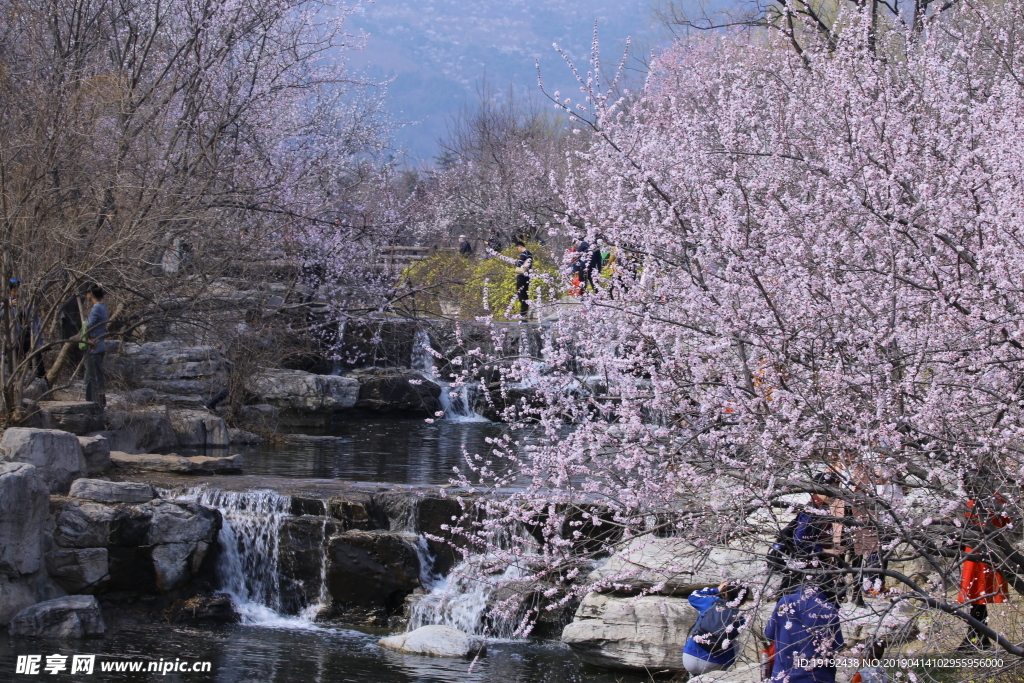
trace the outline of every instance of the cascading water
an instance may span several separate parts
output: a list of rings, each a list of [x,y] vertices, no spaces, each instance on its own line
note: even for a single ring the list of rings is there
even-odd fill
[[[218,540],[220,547],[217,571],[222,591],[230,595],[243,623],[275,627],[296,628],[316,628],[313,620],[327,600],[325,565],[322,569],[318,604],[310,604],[297,616],[281,615],[280,533],[283,520],[290,517],[291,498],[268,491],[231,492],[213,489],[196,489],[179,497],[220,511],[223,521]]]
[[[422,626],[436,624],[452,626],[470,634],[492,638],[513,638],[518,624],[518,620],[487,613],[494,607],[494,597],[496,592],[522,578],[526,573],[520,565],[509,565],[500,572],[487,572],[487,579],[481,579],[481,568],[488,563],[489,555],[471,557],[459,564],[446,577],[427,573],[421,576],[421,583],[428,592],[412,607],[408,628],[409,632]],[[536,541],[522,528],[517,525],[510,529],[500,543],[502,547],[516,546],[522,550],[524,557],[537,550]],[[422,567],[429,567],[432,563],[425,541],[418,544]]]
[[[441,392],[438,399],[445,420],[465,422],[489,422],[486,418],[476,413],[474,409],[477,395],[477,387],[468,383],[456,386],[439,378],[436,374],[433,354],[430,349],[429,335],[423,330],[417,330],[414,335],[410,363],[411,368],[420,372],[431,381],[439,385]]]

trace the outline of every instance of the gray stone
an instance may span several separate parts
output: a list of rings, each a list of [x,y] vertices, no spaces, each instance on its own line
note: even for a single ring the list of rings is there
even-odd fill
[[[280,419],[280,408],[268,404],[244,405],[239,412],[239,421],[246,426],[272,431],[276,430],[277,425]]]
[[[330,375],[319,375],[296,370],[265,370],[260,374],[249,379],[245,388],[263,403],[274,405],[283,410],[303,412],[331,412],[354,407],[358,401],[360,388],[359,382],[356,378]]]
[[[47,554],[46,558],[47,570],[50,576],[68,591],[78,593],[94,588],[108,577],[108,550],[104,548],[83,548],[79,549],[59,549]]]
[[[439,399],[441,392],[440,386],[416,372],[393,373],[362,373],[357,377],[360,384],[359,399],[355,406],[361,409],[385,412],[405,412],[432,416],[442,408]]]
[[[169,412],[169,417],[178,441],[178,445],[182,447],[226,447],[230,445],[230,439],[227,425],[224,420],[205,411],[195,410],[174,410]]]
[[[74,595],[38,603],[23,610],[14,616],[9,625],[9,632],[12,636],[27,637],[71,638],[95,637],[104,635],[106,629],[98,602],[94,596]]]
[[[108,357],[107,361],[112,374],[119,375],[140,387],[152,389],[164,394],[201,396],[213,394],[227,382],[227,365],[222,353],[213,346],[186,346],[173,341],[164,341],[141,344],[124,344],[122,352]]]
[[[737,549],[725,547],[700,548],[683,538],[641,538],[621,549],[587,577],[588,582],[634,583],[647,586],[664,582],[674,587],[682,594],[712,584],[716,585],[726,578],[742,581],[757,581],[764,576],[766,569],[764,558],[767,554],[768,547],[756,547],[749,549]]]
[[[420,587],[420,567],[419,556],[411,542],[401,535],[388,532],[372,532],[352,531],[336,535],[328,543],[327,588],[334,602],[343,605],[351,605],[363,607],[384,607],[400,605],[407,594]]]
[[[597,666],[638,670],[666,670],[678,671],[683,669],[681,648],[696,620],[697,612],[685,598],[651,596],[619,598],[590,592],[580,604],[574,621],[563,629],[562,642],[568,645],[582,661]]]
[[[108,429],[119,433],[117,437],[111,438],[111,450],[144,453],[172,449],[178,446],[178,439],[173,426],[165,410],[161,408],[156,408],[147,411],[115,412],[108,413],[106,423]]]
[[[94,402],[84,401],[39,401],[38,406],[44,415],[44,424],[49,428],[62,430],[78,435],[83,435],[103,429],[104,425],[103,413],[98,404]]]
[[[99,474],[110,468],[110,453],[111,449],[109,440],[101,434],[95,434],[88,436],[79,436],[78,440],[82,450],[83,456],[86,460],[87,472],[89,476]]]
[[[79,479],[72,484],[69,497],[103,503],[140,503],[149,502],[158,496],[153,487],[147,484],[138,482],[115,482],[93,479]]]
[[[54,541],[63,548],[82,548],[105,547],[111,543],[111,538],[118,525],[120,515],[118,510],[99,503],[82,503],[74,501],[64,504],[57,514],[53,533]]]
[[[73,480],[86,476],[87,466],[81,447],[75,435],[63,431],[55,430],[20,428],[8,428],[0,439],[0,458],[7,461],[28,463],[36,467],[41,477],[47,484],[51,493],[66,493]]]
[[[33,573],[40,569],[42,561],[41,537],[49,506],[49,489],[34,466],[24,463],[0,463],[0,573],[14,576]]]
[[[244,459],[241,454],[220,457],[208,456],[196,456],[186,457],[175,455],[141,454],[131,454],[115,451],[111,451],[111,460],[115,467],[139,470],[184,474],[205,474],[209,473],[218,474],[236,473],[242,470]]]
[[[217,520],[216,513],[208,508],[192,503],[174,503],[157,499],[152,505],[153,515],[147,539],[148,544],[192,543],[200,541],[212,542],[214,534],[217,529]]]
[[[232,428],[229,431],[230,445],[257,445],[262,442],[262,438],[258,435],[242,429]]]
[[[442,657],[474,657],[485,650],[485,641],[453,627],[442,625],[427,625],[410,632],[381,639],[377,642],[382,647],[402,652]]]
[[[171,543],[154,547],[152,551],[152,559],[156,576],[156,582],[158,590],[167,591],[174,590],[184,585],[191,576],[191,566],[190,557],[196,549],[197,543]]]
[[[38,592],[33,584],[32,577],[27,576],[14,578],[0,574],[0,624],[8,623],[14,615],[39,601]]]

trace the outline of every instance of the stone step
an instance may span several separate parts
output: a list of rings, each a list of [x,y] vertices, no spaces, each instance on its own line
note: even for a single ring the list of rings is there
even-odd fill
[[[110,456],[112,464],[116,467],[128,469],[181,474],[217,474],[240,473],[243,465],[243,456],[239,454],[220,457],[212,456],[194,456],[188,457],[171,454],[167,455],[149,454],[130,454],[112,450]]]

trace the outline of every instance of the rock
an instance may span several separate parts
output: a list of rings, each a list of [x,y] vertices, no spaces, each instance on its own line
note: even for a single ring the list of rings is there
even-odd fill
[[[38,592],[33,584],[31,577],[20,577],[14,578],[0,574],[0,624],[8,623],[14,615],[39,602]]]
[[[442,408],[439,399],[441,388],[417,372],[380,374],[363,373],[358,376],[360,386],[357,408],[384,412],[400,411],[432,416]]]
[[[86,462],[87,474],[92,475],[99,474],[107,470],[111,466],[110,459],[110,443],[108,439],[101,434],[94,434],[89,436],[79,436],[78,440],[82,450],[83,456]]]
[[[245,388],[263,403],[273,405],[285,411],[327,413],[354,407],[359,399],[359,381],[355,378],[330,375],[318,375],[296,370],[265,370],[260,374],[249,379]]]
[[[330,537],[341,531],[341,525],[329,517],[305,515],[283,519],[280,527],[278,546],[279,587],[281,610],[285,613],[294,614],[319,601],[326,556],[324,550]]]
[[[643,670],[666,670],[678,671],[683,669],[681,648],[696,620],[697,612],[685,599],[659,596],[625,597],[620,598],[590,592],[580,604],[574,621],[564,628],[561,639],[586,663],[604,667]]]
[[[24,637],[70,638],[96,637],[104,635],[106,629],[98,602],[94,596],[74,595],[38,603],[23,610],[13,617],[9,626],[9,635]]]
[[[275,406],[267,404],[258,404],[256,405],[249,405],[241,407],[238,419],[241,424],[255,429],[270,431],[276,431],[278,423],[280,419],[280,409]]]
[[[514,405],[520,410],[537,403],[537,389],[533,387],[504,387],[499,383],[493,383],[488,386],[488,391],[480,397],[475,408],[476,412],[493,421],[501,421],[503,412]]]
[[[69,501],[62,506],[56,514],[53,536],[54,542],[63,548],[87,548],[104,547],[121,543],[128,545],[137,544],[143,541],[142,529],[149,524],[148,516],[138,520],[134,526],[126,523],[132,521],[129,510],[113,508],[102,504],[87,502]]]
[[[228,429],[224,420],[205,411],[191,410],[175,410],[169,412],[169,417],[177,439],[178,445],[182,447],[226,447],[230,445],[230,441]]]
[[[116,436],[107,435],[111,442],[111,450],[145,453],[176,448],[178,444],[178,439],[173,426],[165,410],[158,410],[123,412],[112,412],[107,414],[106,425],[108,430],[117,432]]]
[[[604,565],[594,570],[587,578],[588,583],[607,581],[647,587],[664,582],[668,584],[668,594],[684,596],[696,589],[712,584],[716,585],[726,578],[742,581],[757,581],[763,578],[766,568],[764,560],[768,548],[745,550],[718,547],[698,548],[684,538],[642,538],[611,556]]]
[[[49,510],[49,489],[36,468],[29,464],[1,462],[0,467],[0,573],[15,576],[34,573],[40,569],[42,564],[42,532]]]
[[[485,650],[485,641],[453,627],[441,625],[427,625],[410,632],[381,639],[377,643],[383,647],[402,652],[442,657],[474,657]]]
[[[335,603],[364,607],[381,607],[387,610],[397,610],[402,604],[407,594],[420,586],[420,564],[417,552],[410,541],[400,535],[388,532],[372,532],[352,531],[336,535],[329,540],[327,548],[328,563],[327,578],[328,591]]]
[[[48,428],[62,430],[78,435],[84,435],[104,428],[103,412],[97,403],[86,401],[39,401],[38,406],[44,415],[44,423]]]
[[[172,543],[154,547],[151,555],[156,578],[157,590],[168,591],[181,587],[190,578],[192,565],[191,556],[197,549],[197,543]],[[196,564],[201,564],[201,560]],[[205,555],[205,546],[203,550]]]
[[[239,616],[235,611],[230,597],[223,594],[218,594],[211,596],[198,595],[192,598],[174,603],[168,611],[168,618],[171,623],[196,622],[233,623],[239,621]]]
[[[173,502],[158,500],[152,504],[152,520],[146,540],[148,544],[161,544],[202,541],[209,543],[213,541],[215,532],[220,528],[218,514],[212,509],[193,503]]]
[[[57,430],[18,428],[8,428],[0,439],[0,458],[7,461],[28,463],[34,466],[42,478],[47,484],[51,493],[66,493],[74,479],[86,476],[87,468],[81,447],[75,435]]]
[[[229,428],[229,437],[230,445],[257,445],[262,442],[262,438],[258,435],[248,431],[236,428]]]
[[[108,552],[106,548],[84,548],[80,549],[61,549],[48,553],[46,557],[47,570],[50,576],[69,592],[80,593],[95,587],[108,577],[109,570],[108,557]]]
[[[173,341],[165,341],[140,344],[124,344],[120,353],[108,355],[107,364],[112,375],[119,376],[142,388],[148,388],[164,394],[191,396],[210,396],[226,385],[228,368],[222,353],[213,346],[186,346]]]
[[[103,503],[141,503],[148,502],[158,497],[153,487],[145,483],[133,482],[115,482],[93,479],[79,479],[72,484],[69,497]]]
[[[244,459],[240,454],[221,457],[207,456],[196,456],[186,457],[175,455],[143,454],[131,454],[115,451],[111,451],[111,462],[117,467],[148,471],[152,471],[185,474],[222,474],[237,473],[242,470]]]
[[[736,664],[729,670],[709,672],[695,677],[690,678],[688,683],[761,683],[762,679],[761,672],[761,668],[759,663],[751,663],[747,664]]]

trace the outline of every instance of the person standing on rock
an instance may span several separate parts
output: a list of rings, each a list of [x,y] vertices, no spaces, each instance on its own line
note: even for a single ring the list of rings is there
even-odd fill
[[[109,318],[107,306],[104,302],[105,292],[100,285],[94,284],[86,294],[87,302],[92,306],[83,327],[83,340],[88,349],[85,361],[85,400],[97,403],[101,408],[105,410],[105,380],[103,368],[103,362],[106,349],[105,338],[107,325]]]
[[[515,246],[520,256],[515,263],[516,281],[516,293],[520,307],[520,317],[525,320],[527,318],[529,309],[528,300],[529,296],[530,274],[532,267],[532,255],[527,249],[525,244],[521,241],[516,241]]]
[[[780,599],[765,627],[765,636],[773,645],[772,677],[768,680],[789,683],[836,683],[836,654],[844,645],[838,611],[832,600],[813,581],[797,588]]]
[[[736,657],[736,640],[744,620],[729,603],[743,604],[749,597],[749,591],[741,586],[731,585],[729,581],[724,581],[717,587],[711,587],[692,592],[688,598],[689,604],[698,611],[698,617],[683,648],[683,666],[691,676],[729,668],[734,664]]]

